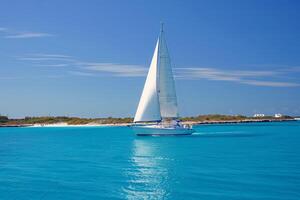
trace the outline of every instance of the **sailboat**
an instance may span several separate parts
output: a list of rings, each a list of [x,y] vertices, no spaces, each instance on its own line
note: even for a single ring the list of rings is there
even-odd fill
[[[141,136],[152,135],[191,135],[194,131],[191,126],[186,125],[182,125],[179,119],[177,100],[172,69],[169,55],[164,35],[163,24],[162,24],[159,36],[156,45],[146,80],[144,87],[138,106],[134,119],[133,128],[136,134]]]

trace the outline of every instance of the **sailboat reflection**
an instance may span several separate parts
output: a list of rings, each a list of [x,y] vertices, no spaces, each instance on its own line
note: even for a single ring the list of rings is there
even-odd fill
[[[169,157],[163,155],[163,145],[155,140],[146,140],[136,139],[133,143],[132,155],[131,160],[131,167],[126,171],[126,175],[128,178],[128,186],[124,190],[127,199],[164,199],[169,196],[170,192],[168,187],[170,182],[169,177],[168,167],[173,159],[167,158]]]

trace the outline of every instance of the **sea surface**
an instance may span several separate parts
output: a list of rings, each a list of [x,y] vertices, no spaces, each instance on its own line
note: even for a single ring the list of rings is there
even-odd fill
[[[243,199],[252,200],[300,200],[300,122],[277,122],[270,123],[231,124],[221,125],[203,125],[195,127],[196,132],[193,136],[170,137],[141,137],[135,136],[129,127],[98,127],[58,128],[0,128],[0,200],[67,200],[134,199],[160,199],[239,200]]]

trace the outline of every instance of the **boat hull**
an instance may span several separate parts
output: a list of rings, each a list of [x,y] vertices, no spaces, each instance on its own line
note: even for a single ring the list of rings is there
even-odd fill
[[[181,128],[183,127],[177,128],[159,128],[155,127],[139,126],[133,126],[132,128],[137,136],[177,136],[190,135],[194,132],[196,132],[192,129],[188,128]]]

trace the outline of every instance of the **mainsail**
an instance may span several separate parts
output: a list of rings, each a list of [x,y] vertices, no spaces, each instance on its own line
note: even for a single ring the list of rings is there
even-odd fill
[[[177,101],[172,70],[169,56],[164,35],[163,29],[161,29],[160,35],[158,39],[152,60],[144,87],[138,107],[134,120],[134,122],[141,122],[160,121],[165,118],[177,118],[178,116]]]
[[[159,39],[159,75],[158,74],[159,80],[159,85],[158,83],[159,89],[158,88],[159,94],[159,96],[160,110],[162,118],[177,118],[178,116],[177,101],[175,88],[173,76],[170,59],[164,36],[164,33],[162,28],[161,33]]]

